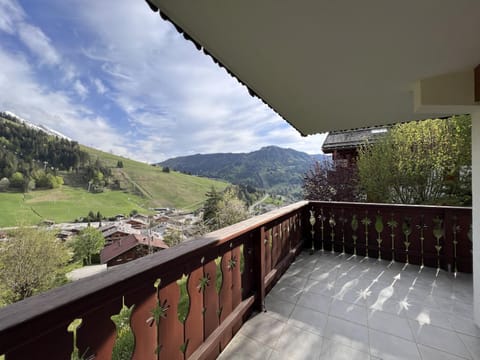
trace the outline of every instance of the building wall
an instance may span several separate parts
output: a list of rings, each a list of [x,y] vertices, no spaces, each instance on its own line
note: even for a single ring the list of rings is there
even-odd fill
[[[473,248],[472,252],[473,260],[473,270],[474,310],[474,319],[478,327],[480,327],[480,112],[472,113],[472,222],[472,236]]]
[[[107,262],[107,267],[109,267],[125,263],[136,259],[144,256],[148,254],[148,248],[142,245],[139,245],[134,248],[133,248],[126,252]]]

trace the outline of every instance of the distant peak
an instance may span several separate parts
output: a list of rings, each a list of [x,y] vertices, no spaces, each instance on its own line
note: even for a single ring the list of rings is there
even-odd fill
[[[8,111],[2,111],[4,112],[0,112],[0,116],[1,116],[8,119],[12,119],[24,124],[28,127],[34,129],[38,131],[41,131],[49,135],[50,135],[70,141],[72,141],[72,139],[63,134],[44,125],[40,124],[38,125],[31,122],[19,116],[12,112]]]

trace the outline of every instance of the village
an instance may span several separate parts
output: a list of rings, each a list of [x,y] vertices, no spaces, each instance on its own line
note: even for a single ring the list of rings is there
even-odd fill
[[[87,276],[111,266],[122,264],[170,247],[200,234],[202,225],[201,213],[184,212],[171,208],[157,208],[154,215],[146,215],[138,213],[127,216],[120,214],[115,216],[115,221],[83,222],[62,223],[56,224],[50,221],[44,221],[40,226],[55,232],[58,239],[67,242],[79,234],[84,228],[91,227],[98,229],[102,234],[105,240],[105,245],[95,262],[101,265],[93,265],[90,270],[84,268],[78,269],[73,273],[72,280]],[[14,228],[0,228],[0,241],[7,239],[7,231]]]

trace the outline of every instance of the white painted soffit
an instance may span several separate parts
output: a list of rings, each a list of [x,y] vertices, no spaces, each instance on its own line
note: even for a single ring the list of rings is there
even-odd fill
[[[199,0],[191,1],[169,0],[149,0],[171,21],[201,46],[278,113],[302,133],[306,134],[392,123],[465,112],[473,106],[473,89],[463,89],[468,103],[450,107],[444,93],[439,95],[443,102],[439,108],[431,101],[437,97],[426,93],[442,82],[423,82],[427,87],[422,94],[422,80],[441,77],[447,74],[473,72],[474,67],[480,63],[480,0],[405,0],[399,1],[377,0],[273,0],[251,1]],[[430,104],[422,104],[422,99],[429,99]]]

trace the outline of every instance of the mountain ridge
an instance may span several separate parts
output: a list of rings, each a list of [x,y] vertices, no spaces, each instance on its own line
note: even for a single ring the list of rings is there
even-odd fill
[[[323,154],[311,155],[297,150],[270,145],[249,153],[223,153],[197,154],[172,158],[156,164],[158,166],[169,167],[175,170],[189,174],[225,180],[232,183],[250,186],[288,197],[294,200],[301,198],[301,185],[304,173],[317,161],[329,161],[330,156]]]

